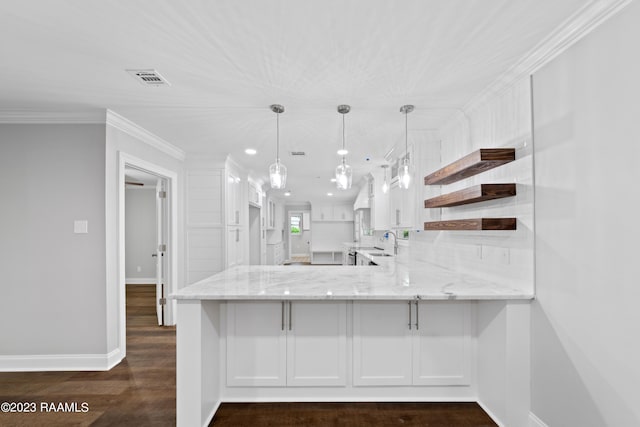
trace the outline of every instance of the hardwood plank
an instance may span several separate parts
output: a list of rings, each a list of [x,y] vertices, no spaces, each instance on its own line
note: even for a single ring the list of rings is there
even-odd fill
[[[389,426],[393,425],[414,426],[448,426],[485,427],[498,425],[475,403],[415,403],[411,402],[387,403],[310,403],[222,403],[209,426],[248,426],[259,427],[276,425],[281,427],[296,426],[312,427],[317,426]]]
[[[455,231],[460,230],[516,230],[516,218],[477,218],[473,219],[467,219],[451,220],[428,222],[424,222],[424,231],[449,230]]]
[[[515,160],[515,148],[486,148],[477,150],[426,176],[424,179],[424,185],[440,185],[449,184],[475,175]]]
[[[431,208],[450,207],[503,198],[516,196],[516,184],[512,183],[507,184],[482,184],[471,187],[425,200],[424,205],[425,208]]]

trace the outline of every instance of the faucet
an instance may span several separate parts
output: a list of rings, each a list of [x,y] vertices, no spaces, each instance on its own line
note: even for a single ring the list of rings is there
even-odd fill
[[[397,255],[398,251],[398,242],[396,233],[390,230],[387,230],[386,232],[386,236],[388,239],[388,235],[389,233],[393,235],[394,237],[394,255],[398,256]]]

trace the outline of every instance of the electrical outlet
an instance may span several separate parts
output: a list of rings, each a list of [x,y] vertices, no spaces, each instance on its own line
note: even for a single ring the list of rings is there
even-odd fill
[[[481,260],[483,258],[482,253],[482,245],[477,245],[476,250],[476,254],[477,258]]]

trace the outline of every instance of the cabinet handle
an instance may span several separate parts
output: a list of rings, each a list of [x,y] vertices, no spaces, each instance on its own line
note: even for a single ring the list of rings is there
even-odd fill
[[[400,210],[398,209],[396,209],[396,225],[400,225]]]
[[[412,305],[411,301],[408,302],[409,310],[409,320],[408,324],[410,331],[412,328]]]
[[[235,213],[235,223],[238,224],[239,224],[239,210],[236,210]]]
[[[416,330],[419,330],[419,308],[418,301],[415,301],[416,315],[416,322],[415,324]]]
[[[289,301],[289,331],[293,330],[292,329],[292,303],[293,302]]]
[[[281,330],[284,331],[285,325],[285,302],[283,301],[281,301]]]
[[[239,242],[239,231],[240,230],[236,229],[236,242]]]

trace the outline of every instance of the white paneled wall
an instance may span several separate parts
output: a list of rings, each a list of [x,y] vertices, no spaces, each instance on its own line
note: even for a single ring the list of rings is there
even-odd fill
[[[224,229],[223,218],[224,199],[223,184],[223,169],[216,170],[190,170],[187,174],[187,202],[186,206],[187,228],[187,284],[191,284],[218,272],[223,269],[224,252],[223,247],[224,238],[223,233]]]
[[[517,217],[517,231],[433,231],[412,233],[410,247],[415,256],[428,259],[449,268],[484,276],[488,279],[520,288],[529,292],[533,292],[533,176],[530,80],[524,79],[504,91],[486,99],[471,111],[457,113],[440,129],[439,160],[435,146],[427,145],[419,159],[422,173],[418,183],[423,187],[423,199],[459,190],[482,183],[517,183],[517,196],[508,198],[448,208],[424,209],[420,202],[421,222],[454,219],[489,217]],[[480,148],[516,148],[516,161],[452,184],[440,186],[424,186],[422,177]]]

